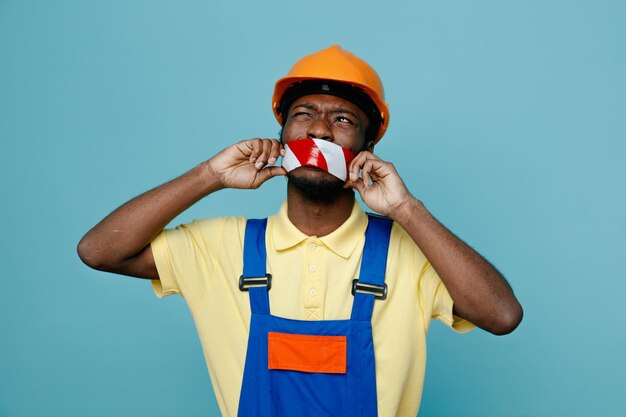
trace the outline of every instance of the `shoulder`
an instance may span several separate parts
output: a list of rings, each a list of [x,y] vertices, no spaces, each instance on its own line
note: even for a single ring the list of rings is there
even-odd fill
[[[244,228],[247,220],[245,217],[239,216],[227,216],[223,217],[213,217],[209,218],[195,219],[190,223],[178,226],[178,228],[183,227],[190,227],[202,231],[206,231],[208,230],[215,231],[227,229],[231,230],[234,229]]]
[[[427,260],[422,251],[411,237],[398,223],[394,222],[391,231],[389,250],[389,259],[399,259],[405,261],[411,260],[413,264],[423,265]]]
[[[190,222],[180,224],[172,229],[165,229],[160,236],[165,237],[168,241],[173,242],[179,240],[191,240],[197,243],[204,243],[210,245],[214,245],[220,242],[236,240],[239,235],[242,239],[245,230],[246,218],[237,216],[228,216],[224,217],[216,217],[195,219]]]

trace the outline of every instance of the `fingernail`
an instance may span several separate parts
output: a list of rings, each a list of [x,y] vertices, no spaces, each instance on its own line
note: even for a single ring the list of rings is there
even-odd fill
[[[273,164],[275,163],[277,159],[274,157],[270,157],[272,158],[269,158],[268,162],[269,164]]]
[[[352,172],[351,171],[349,175],[350,179],[351,180],[355,180],[356,175]]]
[[[264,164],[262,163],[264,162],[260,161],[256,163],[255,166],[258,169],[262,168]]]

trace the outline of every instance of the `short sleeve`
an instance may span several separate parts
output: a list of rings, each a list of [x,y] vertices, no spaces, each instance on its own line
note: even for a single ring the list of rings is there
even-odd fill
[[[465,333],[476,327],[470,322],[453,314],[453,301],[447,289],[430,263],[426,262],[421,270],[419,281],[419,287],[421,307],[425,317],[426,331],[431,318],[438,319],[452,329],[460,333]]]
[[[173,232],[169,230],[163,230],[151,243],[151,247],[156,267],[159,274],[159,280],[152,280],[152,286],[156,295],[160,298],[170,295],[179,293],[180,291],[172,266],[172,261],[166,234]]]
[[[181,225],[173,229],[165,229],[151,242],[151,246],[156,267],[159,274],[159,280],[152,280],[152,286],[157,296],[161,298],[173,294],[178,294],[184,297],[188,303],[192,307],[202,298],[213,282],[216,265],[215,258],[215,249],[211,245],[217,245],[223,232],[223,219],[206,219]]]

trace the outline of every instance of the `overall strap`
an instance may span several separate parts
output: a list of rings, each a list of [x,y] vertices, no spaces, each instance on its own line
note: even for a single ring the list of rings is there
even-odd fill
[[[243,272],[239,282],[239,287],[241,291],[249,291],[251,310],[253,314],[259,314],[270,315],[268,290],[271,288],[271,275],[266,273],[266,253],[265,234],[267,223],[267,218],[264,219],[251,219],[247,220],[245,232],[243,255]]]
[[[368,214],[368,225],[365,234],[365,243],[362,258],[360,271],[358,280],[354,280],[352,290],[354,295],[354,299],[351,316],[351,320],[366,321],[370,321],[372,315],[375,299],[385,299],[387,294],[387,287],[385,283],[385,274],[387,262],[387,256],[393,220],[384,217]]]

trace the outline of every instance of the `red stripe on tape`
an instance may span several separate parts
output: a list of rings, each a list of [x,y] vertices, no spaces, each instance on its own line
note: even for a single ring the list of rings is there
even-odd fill
[[[316,167],[328,172],[328,166],[325,158],[323,154],[312,139],[299,139],[288,143],[289,147],[300,163],[304,166],[309,166]]]

